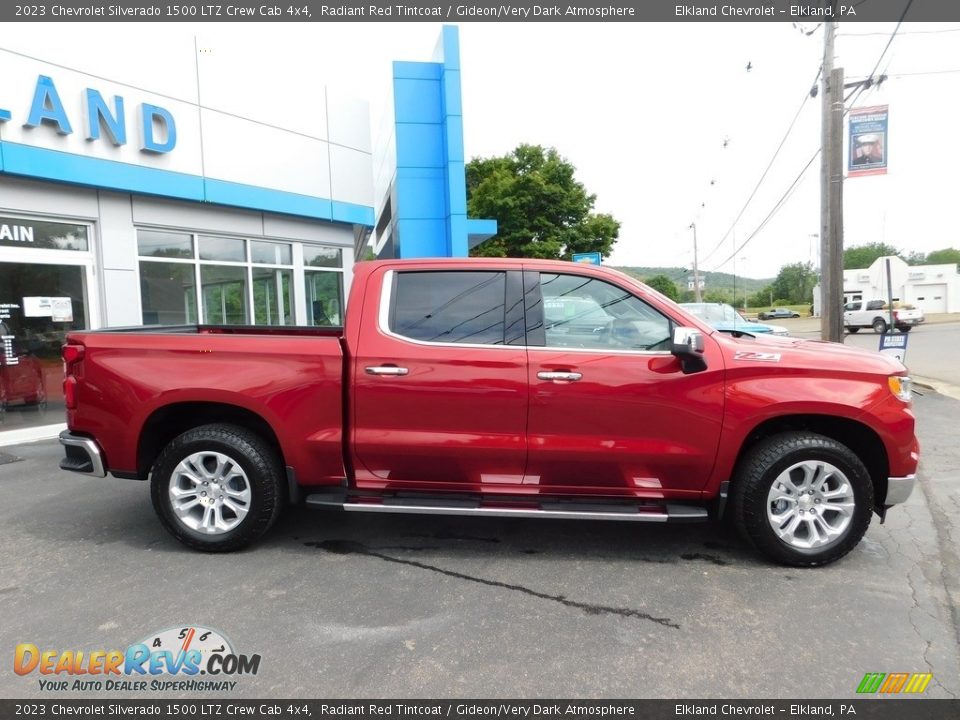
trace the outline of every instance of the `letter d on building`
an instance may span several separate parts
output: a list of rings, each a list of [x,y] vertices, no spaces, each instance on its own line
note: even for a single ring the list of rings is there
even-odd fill
[[[164,108],[145,103],[141,103],[140,107],[141,125],[141,151],[155,153],[168,153],[175,147],[177,138],[175,121],[171,113]],[[160,130],[160,135],[165,135],[165,141],[161,142],[157,140],[156,130]]]

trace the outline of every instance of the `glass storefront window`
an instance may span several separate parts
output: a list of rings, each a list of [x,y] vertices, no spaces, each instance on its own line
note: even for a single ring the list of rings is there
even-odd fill
[[[247,324],[247,269],[243,267],[208,265],[201,265],[201,288],[203,300],[203,322],[210,324]]]
[[[62,395],[63,374],[60,353],[67,331],[88,328],[88,312],[85,300],[85,268],[81,265],[0,262],[0,430],[43,425],[62,422],[65,410]]]
[[[341,250],[337,248],[321,247],[305,245],[303,248],[304,260],[305,265],[311,267],[319,267],[342,268],[342,263]]]
[[[137,232],[138,252],[140,256],[153,257],[180,258],[191,259],[194,257],[193,238],[191,234],[160,231],[148,231],[142,230]]]
[[[143,325],[162,324],[181,324],[197,322],[194,264],[180,263],[141,261],[140,266],[140,276]]]
[[[0,217],[0,246],[79,251],[89,250],[87,228],[83,225],[22,219],[7,217]]]
[[[228,237],[153,229],[137,229],[143,325],[198,323],[217,324],[292,325],[304,321],[303,310],[305,304],[307,324],[317,326],[338,326],[343,324],[343,296],[342,249],[289,241]],[[294,296],[298,272],[303,273],[307,298],[301,299]],[[303,250],[304,270],[294,269],[294,258]]]
[[[287,325],[294,324],[293,314],[292,271],[288,270],[265,268],[253,268],[254,324],[263,325]]]
[[[251,241],[250,245],[251,253],[251,262],[259,264],[284,265],[292,265],[292,250],[290,244],[277,243],[258,241]]]
[[[246,262],[245,242],[243,239],[206,236],[198,236],[200,260]]]
[[[342,304],[342,277],[341,273],[325,272],[313,272],[307,271],[305,275],[307,294],[307,308],[308,324],[314,326],[339,326],[343,325]]]

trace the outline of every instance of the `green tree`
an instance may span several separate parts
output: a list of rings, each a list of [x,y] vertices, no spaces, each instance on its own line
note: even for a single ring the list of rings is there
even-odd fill
[[[960,270],[960,250],[952,248],[947,248],[930,252],[926,257],[926,264],[941,264],[956,263]]]
[[[768,285],[752,295],[749,296],[747,303],[749,307],[765,307],[772,306],[774,291],[773,285]]]
[[[603,257],[608,256],[618,236],[620,223],[609,214],[593,213],[596,196],[587,192],[583,185],[575,179],[575,168],[553,148],[522,144],[510,154],[502,157],[472,159],[466,168],[468,214],[473,217],[494,218],[498,223],[497,235],[472,250],[471,255],[487,257],[527,257],[569,260],[574,252],[600,252]]]
[[[901,252],[896,248],[883,242],[873,242],[844,249],[843,262],[844,269],[861,269],[870,267],[875,260],[881,257],[888,256],[895,256],[902,257]]]
[[[659,274],[644,281],[647,285],[663,294],[674,301],[679,301],[679,293],[675,282],[665,275]]]
[[[790,304],[803,304],[811,302],[812,296],[812,289],[818,280],[811,262],[798,262],[783,266],[772,285],[773,293],[776,298],[788,300]]]

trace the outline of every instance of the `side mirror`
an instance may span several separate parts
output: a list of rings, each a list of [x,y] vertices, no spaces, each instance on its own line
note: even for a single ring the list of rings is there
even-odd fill
[[[707,368],[706,362],[703,356],[705,345],[703,334],[695,328],[679,327],[675,329],[670,352],[680,360],[682,372],[688,374],[702,371]]]

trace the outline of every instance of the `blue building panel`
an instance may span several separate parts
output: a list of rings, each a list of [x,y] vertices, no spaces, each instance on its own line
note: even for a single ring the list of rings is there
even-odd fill
[[[433,219],[445,217],[445,178],[441,175],[433,178],[424,177],[416,178],[409,177],[397,182],[397,206],[403,208],[402,218],[423,219],[428,218]]]
[[[442,125],[438,124],[412,123],[397,123],[396,128],[396,160],[398,169],[410,167],[442,168],[444,164],[444,154]]]
[[[459,214],[455,215],[451,215],[448,221],[450,232],[450,241],[448,252],[448,257],[467,257],[469,249],[468,244],[467,219],[465,214]]]
[[[440,124],[443,120],[438,80],[412,79],[398,78],[394,80],[394,100],[395,122],[400,123],[427,123]]]
[[[426,219],[402,218],[397,221],[397,232],[403,252],[400,257],[446,257],[451,255],[447,241],[447,223],[442,219]]]
[[[17,143],[1,142],[4,172],[60,182],[71,183],[108,189],[199,201],[204,199],[204,181],[202,177],[57,151]]]
[[[445,114],[450,115],[462,115],[462,105],[461,88],[460,71],[456,70],[444,69],[441,77],[443,106]]]
[[[415,79],[440,80],[441,69],[440,65],[433,63],[395,61],[393,64],[393,75],[394,79]]]
[[[459,36],[458,29],[454,26],[444,26],[442,29],[441,39],[442,47],[442,61],[445,68],[449,69],[460,70],[460,59]]]
[[[448,115],[445,119],[444,128],[446,147],[446,160],[451,163],[456,162],[463,163],[465,160],[465,153],[463,141],[463,126],[462,117],[458,115]]]
[[[373,207],[340,201],[332,201],[331,206],[331,220],[351,224],[362,225],[368,227],[373,227],[375,219]]]
[[[465,165],[462,161],[448,163],[447,184],[446,192],[447,196],[447,215],[462,215],[466,217],[467,212],[465,178]]]
[[[390,251],[400,258],[426,257],[467,257],[470,245],[470,221],[467,217],[459,43],[457,27],[443,27],[435,55],[435,62],[424,63],[394,62],[394,106],[397,168],[394,183],[396,206],[392,208],[396,233]],[[487,221],[480,232],[472,234],[477,243],[496,232],[496,221]]]

